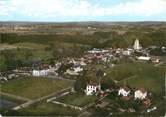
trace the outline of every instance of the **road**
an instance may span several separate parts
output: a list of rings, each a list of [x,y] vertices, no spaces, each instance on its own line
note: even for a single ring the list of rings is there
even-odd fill
[[[156,67],[163,64],[163,62],[160,62],[160,63],[153,65]]]
[[[57,75],[53,76],[48,76],[48,78],[57,79],[69,81],[75,82],[75,80],[71,79],[67,79],[60,76],[55,76]]]
[[[90,117],[91,115],[91,113],[87,111],[85,111],[81,113],[78,117]]]
[[[128,77],[121,79],[123,80],[116,81],[118,80],[114,80],[115,84],[116,83],[124,81],[124,82],[135,77],[137,75],[133,75]]]
[[[7,93],[1,92],[0,93],[0,94],[6,96],[20,100],[25,101],[32,101],[28,98],[19,96]]]
[[[25,108],[31,105],[46,99],[51,97],[54,96],[58,95],[66,91],[71,89],[73,87],[70,87],[63,89],[58,92],[55,92],[46,96],[33,100],[31,100],[25,103],[20,105],[13,108],[14,110],[18,110],[22,108]]]

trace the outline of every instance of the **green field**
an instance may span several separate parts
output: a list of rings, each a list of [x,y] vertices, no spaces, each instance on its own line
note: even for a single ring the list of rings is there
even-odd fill
[[[63,106],[51,103],[42,102],[42,103],[34,105],[22,110],[20,110],[20,115],[27,115],[25,116],[29,115],[33,116],[31,115],[39,115],[37,116],[41,115],[44,116],[44,115],[48,116],[52,115],[57,116],[67,116],[65,115],[72,116],[76,116],[81,112],[78,110],[72,109],[68,107],[63,107]]]
[[[23,78],[25,79],[17,79],[7,82],[3,84],[1,84],[1,91],[4,92],[20,96],[25,97],[32,99],[41,98],[39,97],[45,96],[54,92],[57,92],[72,85],[72,82],[64,80],[53,79],[43,78],[25,78],[27,79]]]
[[[146,90],[151,91],[157,94],[164,94],[164,77],[162,78],[161,76],[160,78],[156,77],[157,78],[153,77],[145,76],[137,75],[139,76],[136,76],[128,80],[126,80],[126,84],[127,84],[132,87],[138,88],[140,87],[144,87]],[[119,82],[122,84],[123,84],[123,82]]]
[[[18,104],[22,104],[26,102],[27,101],[20,100],[12,97],[6,96],[0,94],[0,99],[3,100],[7,100]]]
[[[16,43],[12,45],[19,47],[20,48],[34,49],[43,49],[47,47],[49,45],[43,44],[38,44],[25,42],[23,43]]]
[[[66,95],[60,98],[58,98],[58,101],[68,104],[77,106],[82,107],[97,100],[98,98],[95,96],[87,96],[84,94],[72,93],[67,95]]]
[[[138,88],[141,87],[145,87],[147,90],[152,91],[158,94],[162,94],[164,90],[164,73],[165,69],[163,68],[154,67],[153,65],[146,63],[125,63],[127,64],[122,64],[110,69],[107,75],[107,77],[112,79],[118,81],[119,86],[120,85],[125,83],[132,87]]]

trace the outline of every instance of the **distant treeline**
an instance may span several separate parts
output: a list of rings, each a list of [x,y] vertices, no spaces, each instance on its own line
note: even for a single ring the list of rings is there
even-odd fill
[[[26,42],[37,43],[48,44],[54,42],[52,41],[62,42],[73,43],[78,44],[89,45],[93,47],[97,47],[101,48],[106,47],[113,47],[117,48],[120,47],[124,48],[129,47],[133,45],[135,39],[139,39],[143,47],[146,47],[150,45],[165,46],[166,46],[166,32],[162,31],[157,31],[153,32],[153,31],[148,32],[138,31],[140,32],[134,31],[130,31],[126,32],[123,34],[118,34],[117,32],[113,31],[111,32],[96,32],[92,35],[84,35],[80,34],[70,35],[60,35],[52,34],[42,35],[44,34],[38,35],[29,35],[11,34],[0,34],[0,43],[7,43],[11,44],[18,43]]]

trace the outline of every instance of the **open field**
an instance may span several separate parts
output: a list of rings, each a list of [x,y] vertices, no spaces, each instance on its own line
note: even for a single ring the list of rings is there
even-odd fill
[[[80,111],[78,110],[73,109],[65,107],[51,103],[47,103],[43,101],[44,102],[38,103],[27,108],[22,109],[22,110],[10,112],[10,110],[7,115],[9,116],[13,115],[12,116],[16,115],[19,116],[49,116],[47,115],[52,116],[50,115],[55,116],[67,116],[65,115],[72,116],[76,116],[80,114]],[[2,113],[3,115],[3,110]]]
[[[11,50],[19,48],[26,49],[43,49],[47,47],[48,46],[43,44],[39,44],[24,42],[26,43],[17,43],[10,45],[12,44],[8,45],[10,44],[0,44],[0,48],[1,52],[3,50]]]
[[[1,101],[2,100],[6,100],[19,104],[25,103],[27,101],[25,101],[11,97],[2,95],[0,94]]]
[[[22,48],[33,49],[43,49],[47,47],[48,46],[43,44],[39,44],[24,42],[26,43],[16,43],[12,45]]]
[[[123,63],[125,64],[121,64],[109,69],[108,71],[107,69],[108,75],[109,77],[110,75],[111,79],[119,81],[126,79],[129,77],[136,75],[140,75],[152,77],[160,77],[164,75],[163,72],[164,74],[164,69],[157,68],[152,65],[153,64],[143,63]]]
[[[162,94],[164,89],[164,73],[165,69],[163,68],[154,67],[153,65],[145,63],[125,63],[127,64],[122,64],[110,69],[106,77],[118,81],[118,84],[121,85],[125,83],[132,87],[138,88],[141,87],[145,87],[147,90],[152,91],[158,94]]]
[[[4,96],[0,94],[0,109],[10,109],[14,107],[19,105],[20,104],[24,103],[25,101],[20,100],[13,98],[5,96]]]
[[[68,81],[66,81],[55,79],[39,78],[30,78],[26,79],[18,79],[8,82],[7,82],[3,84],[1,84],[1,91],[4,92],[9,93],[20,96],[32,99],[41,98],[39,97],[45,96],[54,92],[60,91],[62,89],[68,87],[72,85],[72,82]]]
[[[80,111],[73,109],[61,106],[62,105],[58,105],[51,103],[42,102],[42,103],[34,105],[28,108],[21,110],[19,111],[25,115],[43,115],[41,116],[48,115],[55,115],[64,116],[66,115],[71,116],[75,116],[79,114],[80,112]]]
[[[76,106],[82,107],[97,100],[99,98],[95,96],[88,96],[84,94],[72,93],[67,95],[66,95],[62,97],[58,98],[58,101],[68,104]]]
[[[17,47],[13,45],[5,44],[0,44],[0,51],[5,50],[10,50],[18,48]]]
[[[144,87],[146,90],[151,91],[157,94],[164,94],[164,77],[159,77],[161,78],[155,77],[157,78],[153,77],[139,75],[138,76],[134,76],[134,77],[130,79],[125,81],[126,83],[127,84],[132,87],[138,88],[140,87]],[[123,82],[120,83],[123,84]]]

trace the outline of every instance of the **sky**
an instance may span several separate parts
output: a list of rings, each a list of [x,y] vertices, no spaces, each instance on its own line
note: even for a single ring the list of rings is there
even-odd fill
[[[82,21],[166,21],[166,0],[0,0],[0,21],[30,21],[57,22],[61,22]]]

